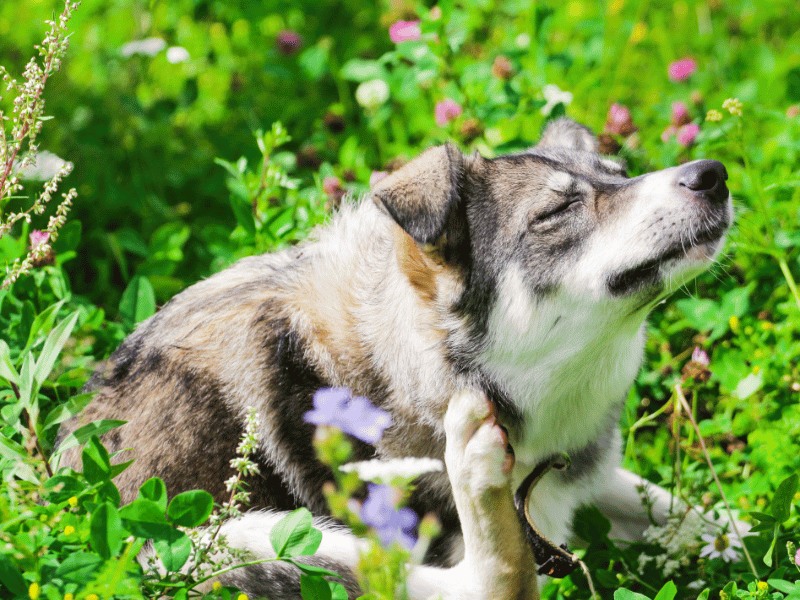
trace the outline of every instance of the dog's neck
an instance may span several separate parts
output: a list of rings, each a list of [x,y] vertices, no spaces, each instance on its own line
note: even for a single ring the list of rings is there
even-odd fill
[[[518,453],[520,460],[535,462],[554,452],[575,450],[592,441],[607,424],[609,412],[622,402],[640,367],[644,341],[644,313],[622,318],[623,312],[614,303],[572,297],[558,291],[538,299],[532,299],[518,271],[512,269],[500,284],[498,301],[490,314],[484,348],[478,358],[481,367],[505,392],[523,416]]]

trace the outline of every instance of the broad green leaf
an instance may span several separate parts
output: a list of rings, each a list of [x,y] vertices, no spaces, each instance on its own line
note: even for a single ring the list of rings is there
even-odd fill
[[[173,498],[167,509],[167,515],[173,524],[188,527],[196,527],[204,523],[211,513],[213,509],[213,497],[208,492],[201,490],[194,490],[181,493]]]
[[[785,580],[779,579],[768,579],[767,582],[769,585],[781,592],[788,594],[800,593],[800,585]]]
[[[98,506],[91,518],[90,525],[90,539],[94,550],[105,560],[118,555],[128,534],[124,529],[116,507],[105,501]]]
[[[697,598],[697,600],[708,600],[708,599],[710,595],[710,588],[705,588]]]
[[[155,313],[156,306],[155,295],[152,286],[147,278],[142,276],[135,276],[130,282],[123,293],[119,307],[120,314],[124,321],[130,326],[138,324],[151,316]]]
[[[109,455],[97,436],[93,436],[87,444],[82,453],[83,469],[83,473],[87,481],[91,484],[99,483],[110,479],[111,475],[111,465]]]
[[[71,497],[79,495],[87,489],[87,486],[80,480],[75,477],[68,475],[56,475],[45,482],[45,487],[52,490],[47,496],[48,502],[58,503],[66,500]],[[58,487],[58,492],[54,489]]]
[[[177,571],[181,569],[188,559],[191,553],[192,548],[192,544],[188,536],[183,532],[173,528],[168,531],[165,535],[155,539],[153,543],[159,557],[163,563],[165,568],[170,571]]]
[[[776,526],[770,546],[768,550],[762,559],[764,563],[767,567],[772,568],[773,564],[773,559],[774,551],[776,544],[777,537],[778,531],[778,527]]]
[[[237,195],[232,193],[229,198],[230,204],[238,224],[250,235],[255,235],[256,231],[255,222],[251,206],[241,199]],[[244,189],[240,191],[247,197],[248,191]],[[229,185],[234,185],[237,181],[230,181]]]
[[[668,581],[661,589],[656,595],[654,600],[673,600],[677,593],[677,587],[672,581]]]
[[[166,486],[162,479],[157,477],[153,477],[140,486],[139,491],[139,498],[143,498],[155,502],[162,511],[166,512],[168,500]]]
[[[83,584],[88,581],[92,573],[98,569],[104,560],[96,553],[82,552],[79,551],[69,555],[64,561],[55,571],[54,576],[63,578],[67,581],[77,582]]]
[[[134,461],[134,459],[133,459],[117,464],[112,464],[111,469],[111,479],[115,478],[121,473],[129,467]],[[123,451],[121,451],[114,454],[115,457],[118,454]]]
[[[330,587],[327,581],[320,577],[301,574],[300,581],[301,593],[303,600],[332,600],[332,595]]]
[[[332,600],[348,600],[348,595],[345,587],[341,583],[333,581],[329,581],[328,584],[331,590],[332,594]]]
[[[54,409],[48,414],[43,423],[43,429],[48,429],[78,414],[90,403],[96,392],[87,392],[72,397],[64,404],[60,405]]]
[[[113,429],[127,423],[127,421],[115,420],[98,420],[81,427],[66,437],[58,447],[54,454],[59,455],[68,449],[72,447],[86,443],[94,436],[100,436]]]
[[[311,529],[312,525],[312,516],[308,509],[301,507],[287,515],[276,524],[270,533],[270,540],[278,558],[286,556],[296,556],[291,552],[299,547],[303,547],[307,545],[307,536]]]
[[[136,536],[142,538],[169,539],[174,528],[169,524],[164,513],[157,503],[140,497],[132,503],[121,508],[119,514],[127,528]]]
[[[782,481],[779,485],[772,500],[770,507],[770,511],[778,523],[783,523],[789,518],[791,506],[793,499],[798,487],[798,474],[793,474]]]
[[[51,331],[46,340],[38,359],[37,359],[34,378],[39,386],[45,381],[50,374],[57,358],[73,330],[80,314],[76,311],[61,322]]]
[[[27,596],[28,590],[28,585],[20,572],[17,568],[5,554],[0,554],[0,582],[16,596]]]
[[[614,594],[614,600],[650,600],[647,596],[622,588],[616,590]]]

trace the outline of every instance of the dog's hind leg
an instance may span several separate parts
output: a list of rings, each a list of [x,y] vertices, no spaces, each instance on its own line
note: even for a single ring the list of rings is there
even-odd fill
[[[457,566],[447,570],[422,566],[412,568],[408,583],[409,597],[421,599],[439,595],[444,599],[507,600],[530,600],[538,598],[535,563],[530,549],[526,542],[514,505],[510,478],[514,457],[507,452],[508,443],[507,436],[497,423],[494,407],[482,393],[466,390],[457,394],[451,399],[445,419],[446,445],[445,460],[462,529],[464,545],[464,558]]]

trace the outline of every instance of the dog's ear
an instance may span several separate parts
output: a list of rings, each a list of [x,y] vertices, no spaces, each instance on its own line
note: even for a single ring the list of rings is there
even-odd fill
[[[372,196],[413,239],[422,244],[435,244],[445,235],[454,218],[459,202],[459,184],[464,174],[465,159],[459,150],[451,144],[430,148],[398,170],[380,181],[372,191]]]
[[[559,147],[589,152],[598,152],[599,148],[599,143],[594,133],[588,128],[570,119],[562,117],[549,123],[542,135],[537,147]]]

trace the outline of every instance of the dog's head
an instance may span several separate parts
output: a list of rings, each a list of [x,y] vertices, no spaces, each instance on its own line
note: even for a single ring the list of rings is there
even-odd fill
[[[418,244],[435,247],[442,261],[463,273],[466,281],[462,305],[472,314],[491,304],[507,274],[514,272],[534,299],[555,293],[602,302],[622,303],[622,312],[642,309],[705,269],[720,250],[733,216],[725,166],[714,160],[702,160],[629,179],[621,162],[599,155],[596,137],[586,128],[565,118],[548,125],[539,144],[526,152],[486,159],[476,153],[467,157],[452,145],[433,147],[379,183],[373,191],[373,197]]]

